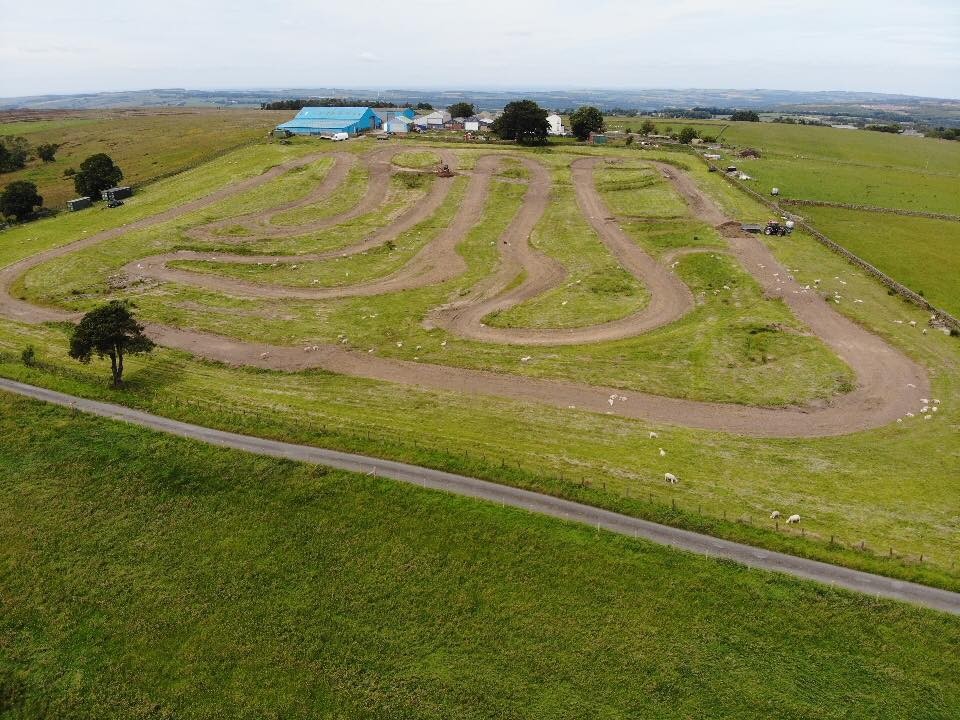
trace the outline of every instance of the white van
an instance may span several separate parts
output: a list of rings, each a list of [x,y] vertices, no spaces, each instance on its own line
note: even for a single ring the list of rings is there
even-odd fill
[[[345,132],[338,132],[332,135],[332,141],[343,141],[349,139],[349,134]]]

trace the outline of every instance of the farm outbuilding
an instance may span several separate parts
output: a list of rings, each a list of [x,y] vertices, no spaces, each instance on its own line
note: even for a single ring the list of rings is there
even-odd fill
[[[410,127],[413,123],[413,119],[404,115],[397,115],[384,123],[383,130],[389,133],[409,133]]]
[[[562,121],[562,117],[557,114],[550,114],[546,119],[549,125],[548,134],[555,136],[563,136],[565,132]]]
[[[419,127],[427,129],[439,129],[450,123],[452,118],[449,112],[443,111],[434,111],[434,112],[415,118],[414,122]]]
[[[387,124],[392,120],[400,117],[412,120],[416,117],[413,108],[373,108],[374,112],[380,121],[381,126],[385,129]]]
[[[300,135],[333,135],[337,133],[345,133],[356,135],[366,130],[379,129],[383,123],[371,107],[303,107],[292,120],[277,126],[277,131]]]

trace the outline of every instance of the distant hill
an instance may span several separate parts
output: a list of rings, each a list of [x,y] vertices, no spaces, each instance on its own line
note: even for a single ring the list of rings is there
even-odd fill
[[[744,90],[724,89],[651,89],[629,90],[577,89],[567,91],[437,90],[400,89],[384,91],[359,88],[301,88],[234,90],[191,90],[174,88],[63,95],[46,95],[0,98],[0,109],[98,109],[140,107],[257,107],[261,104],[289,98],[316,97],[341,97],[387,101],[399,104],[425,102],[444,107],[460,100],[468,100],[485,109],[499,108],[511,100],[521,97],[533,99],[545,107],[563,109],[589,103],[607,111],[615,109],[645,111],[699,106],[737,108],[783,112],[812,112],[853,117],[909,121],[916,120],[937,124],[960,125],[960,100],[864,92],[836,91],[798,91],[763,89]]]

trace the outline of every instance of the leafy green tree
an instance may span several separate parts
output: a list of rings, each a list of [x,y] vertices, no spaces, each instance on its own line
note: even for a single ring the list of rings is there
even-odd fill
[[[5,172],[12,172],[21,169],[25,166],[28,156],[29,150],[29,146],[25,138],[18,136],[10,136],[6,137],[0,137],[0,173]]]
[[[75,189],[80,196],[88,196],[95,201],[100,199],[101,191],[115,186],[123,179],[123,174],[110,157],[103,153],[98,153],[87,158],[80,164],[79,171],[73,176]]]
[[[55,156],[60,144],[52,143],[45,143],[37,146],[36,150],[37,156],[44,162],[51,162],[55,160]]]
[[[579,108],[570,116],[571,128],[575,136],[582,141],[587,139],[591,132],[598,133],[602,132],[604,127],[603,118],[601,111],[595,107],[589,106],[583,106]]]
[[[760,121],[759,115],[755,111],[743,110],[739,110],[732,113],[730,120],[735,121],[758,122]]]
[[[656,127],[655,123],[648,119],[645,119],[641,125],[640,130],[641,134],[648,136],[656,132]]]
[[[421,111],[433,111],[434,109],[431,103],[421,102],[416,104],[416,110]]]
[[[113,386],[121,387],[125,355],[147,353],[154,349],[155,345],[143,332],[145,327],[137,322],[132,312],[133,305],[128,301],[114,300],[87,313],[75,328],[70,341],[69,356],[85,364],[90,362],[94,353],[101,359],[105,356],[110,358]]]
[[[683,144],[690,144],[694,139],[698,137],[698,133],[693,127],[685,126],[680,131],[678,135],[678,140]]]
[[[465,118],[470,117],[476,114],[474,106],[472,103],[462,102],[457,102],[448,107],[447,110],[453,118]]]
[[[506,105],[503,112],[493,123],[491,129],[500,139],[514,140],[523,144],[546,144],[549,125],[547,118],[547,111],[531,100],[512,101]]]
[[[34,183],[22,180],[9,183],[0,196],[0,215],[14,217],[19,221],[23,221],[33,214],[35,207],[42,206],[43,198],[37,193],[37,187]]]

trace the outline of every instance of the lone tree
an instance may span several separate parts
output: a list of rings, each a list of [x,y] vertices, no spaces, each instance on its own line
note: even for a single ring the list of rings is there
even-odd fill
[[[546,144],[549,125],[547,118],[547,111],[531,100],[512,101],[506,105],[503,112],[494,122],[490,129],[502,139],[515,140],[522,144]]]
[[[0,173],[11,172],[21,169],[25,166],[28,157],[29,149],[28,143],[23,137],[17,136],[11,137],[0,137]]]
[[[652,134],[656,131],[656,126],[654,122],[648,119],[641,124],[640,131],[643,135],[648,136]]]
[[[678,138],[679,142],[683,144],[690,144],[694,139],[698,137],[698,132],[693,127],[685,126],[679,131]]]
[[[473,103],[461,102],[457,102],[447,108],[447,110],[453,118],[466,118],[475,115],[475,109]]]
[[[22,222],[34,213],[34,208],[43,205],[43,198],[38,194],[36,185],[28,181],[16,181],[6,186],[0,197],[0,216],[11,216]]]
[[[124,355],[148,353],[155,347],[155,343],[143,334],[144,326],[137,322],[132,313],[133,305],[128,301],[114,300],[87,313],[76,327],[70,341],[69,356],[83,363],[89,363],[94,353],[101,359],[105,356],[110,357],[113,386],[118,387],[122,386]]]
[[[75,189],[80,196],[88,196],[95,201],[100,199],[101,191],[115,186],[123,179],[123,174],[110,157],[102,152],[86,158],[80,165],[79,170],[74,176]]]
[[[731,114],[731,121],[736,121],[759,122],[760,120],[759,116],[755,111],[745,110],[738,110]]]
[[[56,153],[59,147],[59,144],[53,143],[44,143],[36,147],[36,154],[44,163],[54,161]]]
[[[583,106],[579,108],[570,116],[571,128],[577,139],[582,141],[587,139],[591,132],[599,133],[603,131],[604,126],[602,112],[598,109],[591,106]]]

